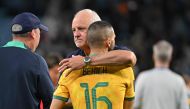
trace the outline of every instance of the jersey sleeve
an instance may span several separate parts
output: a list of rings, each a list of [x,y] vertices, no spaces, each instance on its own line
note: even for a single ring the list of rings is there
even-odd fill
[[[134,87],[134,80],[130,80],[132,81],[128,84],[128,86],[126,90],[125,96],[125,100],[131,101],[134,100],[135,96]]]
[[[134,73],[132,68],[131,67],[127,67],[129,68],[126,68],[120,71],[122,72],[120,73],[122,77],[123,78],[126,85],[125,100],[131,101],[134,100],[135,95],[134,88],[134,81],[135,77],[134,79]]]
[[[67,102],[69,98],[69,92],[66,86],[62,85],[58,85],[58,86],[54,93],[53,98],[53,99],[57,99],[63,101],[63,102]]]
[[[60,100],[64,102],[67,102],[70,96],[69,89],[71,88],[72,84],[74,81],[75,80],[81,75],[80,70],[76,70],[72,72],[66,77],[65,78],[65,73],[66,73],[70,70],[68,69],[64,71],[59,80],[57,89],[56,89],[54,93],[53,98],[56,99]]]
[[[57,89],[55,91],[53,95],[53,99],[57,99],[63,101],[63,102],[67,102],[69,98],[69,91],[67,87],[66,79],[67,79],[64,74],[69,70],[65,70],[62,74],[59,80]]]
[[[125,100],[129,100],[130,101],[134,100],[135,96],[134,87],[134,73],[132,69],[132,67],[129,72],[130,78],[129,76],[129,81],[127,87],[125,96]]]

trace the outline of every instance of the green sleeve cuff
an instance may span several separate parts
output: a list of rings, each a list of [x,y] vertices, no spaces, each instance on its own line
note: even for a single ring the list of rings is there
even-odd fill
[[[66,102],[68,101],[68,98],[63,97],[59,96],[55,96],[54,94],[53,99],[56,99]]]
[[[135,97],[131,97],[129,98],[125,97],[124,100],[131,101],[133,101]]]

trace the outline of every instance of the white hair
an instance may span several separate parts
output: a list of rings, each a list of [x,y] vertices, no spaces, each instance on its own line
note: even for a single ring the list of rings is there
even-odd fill
[[[90,9],[83,9],[79,11],[75,14],[75,17],[80,14],[83,13],[90,14],[88,15],[93,16],[92,19],[94,22],[97,21],[101,21],[101,19],[97,13],[97,12],[94,11]]]
[[[171,59],[173,51],[173,47],[169,42],[165,40],[162,40],[158,42],[153,46],[153,52],[156,58],[160,59],[158,60],[166,61]]]

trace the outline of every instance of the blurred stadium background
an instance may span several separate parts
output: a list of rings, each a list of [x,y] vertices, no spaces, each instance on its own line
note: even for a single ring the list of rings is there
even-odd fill
[[[11,19],[17,14],[25,11],[32,12],[41,18],[42,22],[49,27],[49,32],[43,34],[42,40],[37,52],[45,56],[45,54],[52,52],[59,52],[65,58],[66,54],[76,49],[74,44],[73,39],[71,28],[71,22],[74,15],[77,11],[81,9],[88,8],[95,10],[99,14],[102,19],[110,22],[113,26],[115,30],[117,36],[116,41],[117,45],[127,46],[136,53],[138,60],[136,67],[136,73],[149,68],[153,67],[152,54],[152,45],[157,41],[161,39],[165,39],[172,43],[174,47],[174,52],[172,64],[172,69],[180,74],[185,73],[190,74],[190,7],[190,0],[0,0],[0,46],[4,45],[7,41],[11,39],[10,26]]]

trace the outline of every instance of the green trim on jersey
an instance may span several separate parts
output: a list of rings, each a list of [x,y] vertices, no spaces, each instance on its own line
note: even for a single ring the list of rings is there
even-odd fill
[[[55,96],[54,94],[53,99],[56,99],[66,102],[68,101],[68,98],[63,97],[59,96]]]
[[[133,101],[135,97],[127,98],[125,96],[124,100],[131,101]]]
[[[9,41],[8,43],[3,46],[4,47],[17,47],[25,49],[27,49],[24,44],[23,42],[17,41]]]

